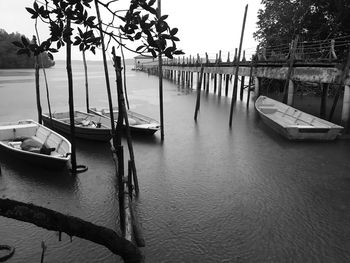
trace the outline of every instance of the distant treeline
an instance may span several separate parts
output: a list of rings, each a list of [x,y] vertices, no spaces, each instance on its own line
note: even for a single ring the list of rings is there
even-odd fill
[[[32,56],[29,57],[25,54],[17,55],[18,48],[11,42],[17,41],[21,42],[21,34],[17,33],[13,33],[9,34],[4,30],[0,28],[0,68],[4,69],[13,68],[34,68],[34,57]],[[55,62],[50,59],[46,53],[41,55],[41,59],[39,60],[40,68],[43,63],[43,67],[47,68],[55,65]],[[28,38],[28,42],[30,41]]]

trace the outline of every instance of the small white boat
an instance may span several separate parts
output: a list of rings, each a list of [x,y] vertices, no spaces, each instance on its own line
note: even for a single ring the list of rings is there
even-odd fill
[[[255,102],[255,106],[260,115],[265,123],[279,133],[290,140],[333,140],[342,133],[343,127],[306,113],[298,110],[288,105],[264,96],[260,96]]]
[[[129,110],[127,110],[128,119],[129,123],[130,131],[131,133],[136,134],[152,135],[161,128],[159,122],[151,118]],[[108,109],[104,109],[90,108],[89,111],[94,114],[98,116],[102,116],[104,118],[110,123],[110,112]],[[113,110],[113,114],[115,122],[116,123],[117,123],[118,115],[118,108],[114,107]],[[123,123],[123,127],[125,128],[125,123]]]
[[[102,117],[87,113],[79,111],[74,111],[75,129],[75,137],[85,139],[91,140],[102,141],[106,142],[110,140],[112,136],[110,127],[110,123],[109,126]],[[59,113],[53,113],[51,117],[47,114],[42,114],[44,125],[52,129],[65,134],[70,134],[70,119],[69,112],[61,112]]]
[[[22,120],[20,121],[0,124],[0,149],[9,152],[15,158],[19,158],[36,164],[37,165],[51,168],[64,167],[70,159],[71,149],[71,144],[67,139],[46,127],[32,120]]]

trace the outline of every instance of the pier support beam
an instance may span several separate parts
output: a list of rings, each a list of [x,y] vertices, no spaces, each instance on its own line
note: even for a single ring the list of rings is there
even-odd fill
[[[260,78],[256,77],[254,77],[254,83],[255,87],[254,89],[254,93],[255,101],[260,95],[261,82]]]
[[[345,132],[349,131],[348,130],[348,127],[350,115],[350,86],[346,85],[344,88],[344,93],[342,110],[341,121],[342,126],[345,128]]]
[[[287,103],[287,104],[291,106],[293,105],[294,97],[294,84],[292,80],[289,80],[288,87]]]

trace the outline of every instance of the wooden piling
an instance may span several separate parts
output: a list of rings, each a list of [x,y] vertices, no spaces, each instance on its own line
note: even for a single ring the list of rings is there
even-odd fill
[[[204,68],[205,67],[201,66],[200,73],[200,77],[198,78],[197,85],[197,96],[196,105],[195,109],[194,120],[197,121],[197,118],[198,112],[200,108],[200,101],[201,89],[201,85],[203,76],[203,72]]]
[[[289,81],[288,90],[287,101],[287,105],[292,106],[293,106],[294,96],[294,83],[290,78]]]
[[[39,71],[39,55],[38,55],[36,56],[35,57],[35,83],[36,97],[37,109],[38,119],[38,123],[42,124],[42,112],[40,94],[40,88]],[[36,38],[37,37],[33,36],[33,43],[36,44]]]
[[[159,95],[160,113],[160,123],[161,141],[165,140],[164,139],[164,122],[163,95],[163,85],[162,66],[162,52],[160,51],[158,55],[158,59],[159,75]],[[159,0],[157,1],[158,7],[157,11],[158,9],[157,15],[159,20],[161,16],[161,0]]]
[[[99,9],[98,0],[95,0],[95,5],[98,22],[98,27],[101,39],[102,54],[103,60],[106,87],[108,100],[109,109],[110,113],[112,137],[113,145],[116,149],[117,142],[118,144],[117,140],[121,140],[121,137],[117,138],[116,133],[116,131],[114,121],[114,115],[112,114],[113,110],[112,98],[110,84],[109,80],[109,76],[107,62],[105,50],[106,50],[104,42],[102,24],[101,17]]]
[[[123,87],[121,73],[121,61],[120,57],[116,56],[114,47],[113,46],[112,51],[114,65],[116,73],[117,90],[118,98],[118,113],[121,113],[123,121],[122,119],[121,121],[118,115],[118,128],[120,128],[121,124],[119,124],[120,121],[122,124],[124,119],[128,148],[131,161],[133,176],[135,187],[135,191],[138,196],[139,191],[139,187],[138,182],[137,173],[134,154],[132,142],[130,129],[129,120],[127,113],[123,91]],[[122,130],[118,130],[118,134],[120,134]],[[120,140],[118,140],[119,144],[120,146]]]
[[[320,108],[320,117],[322,118],[326,118],[327,101],[329,85],[331,84],[321,84],[320,82],[320,85],[322,89],[321,103]]]
[[[287,103],[288,99],[288,95],[289,91],[288,90],[290,86],[289,85],[289,81],[291,78],[291,76],[295,60],[295,56],[298,43],[299,36],[297,35],[295,39],[294,41],[293,39],[291,46],[289,62],[288,69],[285,82],[284,88],[283,90],[284,94],[283,99],[283,103]]]
[[[232,123],[233,109],[234,103],[236,99],[237,93],[238,74],[239,68],[239,64],[242,47],[243,40],[245,28],[246,19],[247,15],[248,7],[248,3],[245,8],[245,12],[244,15],[242,28],[240,42],[237,60],[236,65],[235,74],[235,78],[233,91],[231,103],[230,114],[229,127],[232,127]]]
[[[222,74],[218,74],[219,79],[218,88],[219,88],[218,91],[218,97],[221,97],[222,85]],[[218,67],[221,63],[221,49],[219,52],[218,63]]]
[[[350,113],[350,87],[349,85],[345,85],[344,89],[344,93],[342,109],[341,121],[341,125],[344,127],[345,133],[347,132],[349,127]]]
[[[89,92],[88,81],[87,66],[85,52],[85,50],[82,51],[83,59],[84,70],[85,80],[85,84],[86,100],[86,111],[88,114],[89,110]]]
[[[76,145],[75,130],[74,111],[74,107],[73,86],[73,80],[71,62],[71,45],[72,45],[71,41],[67,41],[66,46],[66,66],[68,83],[69,105],[70,127],[70,131],[71,153],[71,165],[72,173],[76,173],[77,169],[76,156]],[[67,19],[67,28],[70,28],[71,24],[70,19]],[[70,38],[70,36],[67,37]]]
[[[338,84],[332,107],[330,113],[329,117],[329,121],[331,121],[337,104],[338,100],[340,96],[341,91],[343,88],[345,80],[349,72],[350,66],[350,50],[349,48],[347,59],[343,65],[341,74],[336,81],[337,85]]]

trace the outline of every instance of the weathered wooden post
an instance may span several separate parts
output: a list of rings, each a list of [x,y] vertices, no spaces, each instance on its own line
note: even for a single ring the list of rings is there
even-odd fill
[[[289,81],[291,78],[293,67],[295,60],[295,56],[297,48],[299,36],[297,35],[295,39],[295,40],[292,41],[290,53],[289,64],[284,87],[283,92],[284,92],[283,101],[285,103],[289,102],[288,101],[289,89],[291,87]]]
[[[232,97],[231,102],[230,114],[229,127],[232,127],[232,123],[233,109],[234,103],[236,99],[237,93],[238,74],[239,70],[239,64],[241,53],[243,40],[245,28],[246,19],[248,8],[248,3],[245,8],[245,12],[244,15],[242,28],[240,42],[237,60],[236,64],[235,75],[234,85]]]
[[[241,102],[243,100],[243,96],[245,81],[245,77],[243,74],[241,77],[240,93],[240,98]],[[245,51],[243,51],[243,55],[242,62],[245,62],[246,60],[245,55]]]
[[[322,93],[320,109],[320,117],[322,118],[326,118],[327,101],[329,85],[331,84],[327,83],[323,83],[325,84],[320,83],[320,85],[322,89]]]
[[[163,86],[162,67],[162,53],[163,52],[159,51],[158,59],[159,71],[159,94],[160,112],[160,123],[161,137],[161,141],[165,140],[164,139],[164,122],[163,103]],[[158,0],[158,19],[160,19],[161,15],[161,0]]]
[[[69,41],[67,41],[66,46],[66,65],[68,84],[69,105],[70,127],[70,131],[71,153],[71,163],[72,167],[71,168],[73,173],[77,173],[76,154],[76,144],[75,131],[74,110],[73,86],[72,68],[71,65],[71,45],[72,45],[71,41]],[[67,28],[71,28],[71,23],[70,19],[67,19],[67,25],[66,23]],[[70,40],[70,36],[68,36],[68,39]]]
[[[225,81],[225,95],[227,98],[228,94],[229,84],[230,79],[230,75],[228,74],[226,74]],[[230,63],[230,52],[228,52],[227,61],[227,63]]]
[[[222,87],[222,74],[219,74],[219,82],[218,84],[219,88],[218,92],[218,96],[221,97]],[[221,58],[221,49],[219,52],[218,65],[220,65],[222,61]]]
[[[216,94],[217,88],[217,76],[216,72],[214,73],[212,73],[214,77],[214,94]],[[218,54],[216,54],[215,65],[216,68],[218,65]]]
[[[344,93],[342,109],[341,123],[344,128],[346,134],[346,131],[347,133],[349,127],[350,113],[350,87],[349,85],[345,85],[344,89]]]
[[[288,91],[287,100],[287,105],[293,106],[291,105],[293,105],[294,97],[294,83],[293,81],[289,79]]]
[[[203,72],[204,68],[202,64],[201,66],[200,73],[200,77],[198,78],[197,85],[197,97],[195,111],[194,120],[197,121],[197,118],[198,112],[200,108],[200,101],[201,89],[201,85],[203,76]]]
[[[111,122],[112,139],[114,148],[116,150],[116,145],[118,144],[117,140],[121,140],[120,135],[118,139],[116,135],[116,130],[115,128],[113,111],[112,98],[110,85],[108,69],[106,56],[105,51],[105,47],[104,40],[103,36],[104,36],[102,27],[102,23],[98,4],[98,0],[95,0],[95,5],[98,22],[98,29],[100,34],[101,40],[102,53],[104,69],[105,76],[105,80],[107,92],[109,109]]]
[[[83,59],[84,70],[85,78],[85,83],[86,99],[86,112],[89,112],[89,93],[88,82],[87,65],[86,61],[85,50],[82,51]]]
[[[210,74],[209,72],[205,75],[207,75],[207,80],[205,90],[207,95],[209,93],[210,79]],[[205,53],[206,65],[209,65],[209,60],[207,52]]]
[[[118,109],[119,109],[118,113],[121,113],[122,117],[124,120],[126,129],[126,133],[128,148],[132,166],[133,176],[135,187],[135,191],[137,195],[139,191],[139,190],[135,160],[132,142],[130,130],[129,121],[125,104],[125,101],[123,91],[123,87],[121,73],[122,68],[121,67],[121,59],[115,55],[115,50],[113,46],[112,51],[114,65],[116,73],[117,92],[118,98]],[[121,137],[121,128],[118,132],[119,137]],[[120,139],[118,139],[118,143],[120,146]],[[118,114],[118,122],[120,121],[119,116]],[[123,122],[121,119],[121,123]]]
[[[42,112],[40,96],[40,88],[39,71],[39,55],[36,55],[35,58],[35,81],[36,95],[36,99],[38,115],[38,123],[42,124]],[[35,36],[33,36],[33,39],[32,41],[35,45],[37,40]]]

